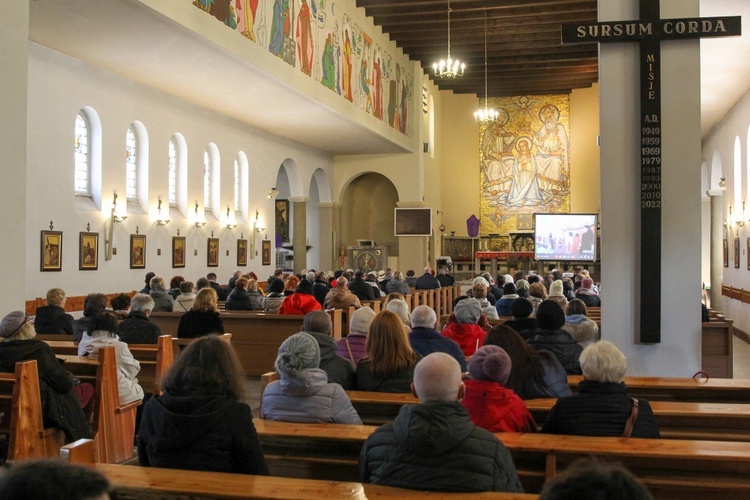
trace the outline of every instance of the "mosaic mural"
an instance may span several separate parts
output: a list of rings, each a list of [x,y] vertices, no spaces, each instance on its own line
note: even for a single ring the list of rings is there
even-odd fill
[[[341,96],[379,120],[384,121],[404,135],[411,135],[411,117],[407,114],[412,101],[414,85],[413,75],[397,63],[392,55],[379,45],[333,2],[323,0],[193,0],[193,4],[251,41],[267,48],[269,52]]]
[[[526,96],[490,99],[489,106],[499,110],[499,118],[494,124],[481,126],[479,136],[480,180],[480,233],[484,235],[516,231],[533,230],[533,213],[569,213],[570,207],[569,95],[550,95],[546,96]]]

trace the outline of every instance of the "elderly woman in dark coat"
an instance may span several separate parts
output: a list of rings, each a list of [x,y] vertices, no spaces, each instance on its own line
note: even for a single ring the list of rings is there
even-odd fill
[[[65,312],[64,306],[66,299],[65,292],[60,288],[52,288],[47,292],[46,299],[47,305],[36,308],[36,316],[34,326],[37,333],[48,334],[73,334],[73,317]]]
[[[545,300],[539,306],[536,316],[538,328],[527,342],[534,348],[538,350],[542,349],[551,352],[560,362],[568,374],[580,374],[581,370],[579,362],[579,357],[583,349],[569,333],[562,329],[565,324],[565,313],[557,302],[550,300]]]
[[[644,399],[631,398],[626,392],[626,385],[622,382],[627,366],[627,360],[621,351],[613,344],[607,341],[601,341],[588,346],[581,355],[580,360],[585,380],[579,383],[577,395],[559,399],[551,411],[542,429],[543,433],[595,436],[616,436],[650,438],[660,438],[659,430],[649,403]]]

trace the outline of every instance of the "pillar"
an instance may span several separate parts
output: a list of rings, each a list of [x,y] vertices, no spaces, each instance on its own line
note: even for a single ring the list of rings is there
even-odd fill
[[[294,272],[298,273],[307,268],[307,242],[306,219],[306,205],[309,199],[302,197],[293,197],[289,199],[292,204],[293,215],[292,219],[293,225],[292,241],[293,245]]]
[[[723,267],[723,197],[724,191],[720,189],[713,189],[707,191],[710,201],[710,298],[712,310],[722,311],[722,301]]]
[[[644,345],[636,343],[639,324],[639,304],[642,291],[651,284],[640,280],[640,88],[639,45],[633,42],[600,45],[600,67],[601,186],[602,338],[616,344],[628,358],[628,375],[687,377],[700,369],[701,330],[700,319],[701,220],[700,179],[701,164],[700,91],[700,53],[698,40],[661,41],[662,75],[662,240],[662,340],[660,344]],[[638,0],[599,0],[599,21],[617,21],[638,19]],[[699,0],[661,0],[661,18],[699,17]]]
[[[37,273],[39,268],[39,228],[27,229],[27,176],[26,172],[27,158],[27,136],[28,118],[27,114],[28,58],[27,48],[29,33],[29,1],[4,2],[3,14],[0,18],[0,66],[2,70],[2,95],[0,99],[0,151],[4,151],[0,171],[8,186],[12,185],[14,189],[5,189],[0,199],[0,233],[7,237],[2,246],[2,258],[0,262],[0,273],[9,285],[0,289],[0,302],[3,306],[2,315],[17,309],[24,309],[24,301],[33,297],[27,296],[27,253],[30,270],[35,262]],[[27,250],[27,241],[34,245]],[[27,231],[32,231],[31,237],[27,237]]]
[[[340,204],[331,202],[321,202],[318,204],[319,212],[319,227],[320,263],[319,265],[321,270],[334,270],[342,268],[338,258],[341,246],[340,235],[340,217],[341,209]]]

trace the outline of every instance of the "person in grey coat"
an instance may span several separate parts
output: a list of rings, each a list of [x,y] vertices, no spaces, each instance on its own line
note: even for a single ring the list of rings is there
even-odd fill
[[[163,278],[159,276],[154,276],[151,280],[150,284],[151,290],[149,294],[154,301],[154,305],[153,312],[157,312],[161,311],[168,312],[173,312],[174,300],[167,292]]]
[[[347,424],[363,424],[342,386],[335,383],[329,383],[326,373],[318,367],[320,362],[320,352],[316,340],[309,334],[301,332],[286,339],[279,348],[275,366],[280,379],[269,384],[262,395],[261,418],[272,420],[295,422],[325,422]]]
[[[329,314],[323,311],[312,311],[304,317],[302,331],[311,335],[317,341],[320,354],[319,368],[326,372],[329,381],[341,385],[344,390],[354,390],[356,385],[355,372],[355,367],[348,359],[338,355],[336,342],[331,335],[332,327],[332,322]]]

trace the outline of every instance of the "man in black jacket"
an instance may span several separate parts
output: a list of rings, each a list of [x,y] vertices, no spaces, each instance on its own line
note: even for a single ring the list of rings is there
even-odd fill
[[[493,434],[474,425],[460,401],[465,393],[458,362],[448,354],[440,352],[428,355],[416,365],[412,392],[421,400],[419,405],[403,405],[395,421],[378,428],[365,442],[359,460],[360,481],[364,482],[405,488],[444,491],[470,492],[493,491],[524,492],[509,451]]]
[[[137,293],[131,300],[130,311],[125,319],[116,327],[116,332],[122,341],[126,343],[139,344],[156,344],[161,332],[159,326],[150,321],[149,317],[154,307],[154,300],[148,295]]]
[[[354,277],[349,284],[349,290],[358,297],[360,301],[371,301],[375,299],[374,290],[372,286],[364,280],[365,272],[359,268],[356,272]]]
[[[346,390],[353,390],[355,387],[355,369],[351,362],[347,359],[338,355],[336,342],[331,335],[332,327],[332,323],[329,314],[323,311],[311,311],[304,317],[302,331],[311,335],[317,341],[320,351],[320,361],[319,368],[326,372],[328,376],[328,381],[340,384]]]

